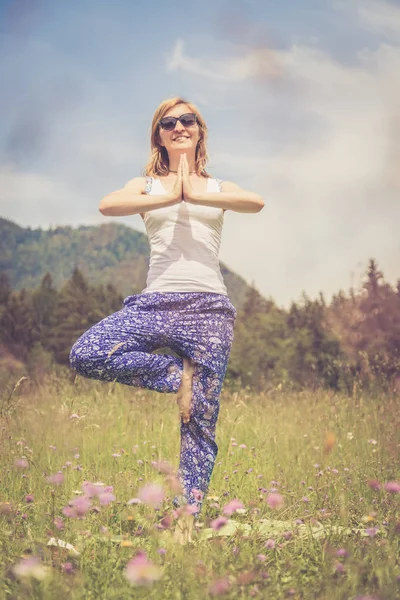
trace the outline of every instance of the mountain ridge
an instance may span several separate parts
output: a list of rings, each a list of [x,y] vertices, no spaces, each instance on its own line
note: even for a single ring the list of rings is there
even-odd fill
[[[146,279],[149,265],[150,249],[146,234],[120,223],[107,223],[99,225],[59,226],[45,230],[40,227],[36,229],[25,228],[10,220],[0,217],[0,270],[7,274],[12,288],[16,290],[36,288],[47,271],[50,273],[55,287],[59,289],[71,275],[75,267],[79,268],[89,283],[94,285],[111,283],[125,297],[131,294],[136,294],[146,287]],[[220,269],[231,301],[238,308],[243,304],[249,291],[254,285],[250,286],[243,278],[235,273],[220,261]]]

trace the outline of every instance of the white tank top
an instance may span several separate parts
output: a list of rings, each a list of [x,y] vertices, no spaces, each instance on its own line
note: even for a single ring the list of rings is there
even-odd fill
[[[224,209],[181,202],[172,206],[161,208],[145,213],[143,217],[150,246],[150,261],[145,290],[140,293],[165,292],[210,292],[227,295],[227,290],[222,277],[218,259],[224,215]],[[167,193],[159,178],[147,177],[146,193],[150,195],[161,195]],[[208,178],[206,192],[220,192],[220,180]]]

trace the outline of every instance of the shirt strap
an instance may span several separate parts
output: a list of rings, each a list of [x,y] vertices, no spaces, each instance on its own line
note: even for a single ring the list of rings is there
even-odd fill
[[[145,193],[148,194],[151,192],[152,186],[153,178],[149,176],[146,176],[146,180]]]
[[[215,182],[216,180],[220,193],[222,190],[222,180],[218,178],[215,178]]]

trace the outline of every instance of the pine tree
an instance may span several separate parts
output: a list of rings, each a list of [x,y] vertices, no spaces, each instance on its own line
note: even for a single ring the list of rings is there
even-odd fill
[[[105,316],[113,313],[119,310],[123,307],[123,302],[124,298],[115,288],[110,282],[105,286],[102,284],[96,287],[93,291],[94,297],[99,307],[101,307],[101,318]]]
[[[34,312],[31,293],[24,288],[18,292],[11,292],[8,296],[6,304],[3,305],[3,312],[0,323],[0,338],[14,356],[24,362],[33,344],[38,338],[36,329],[34,325]]]
[[[292,380],[302,386],[312,385],[316,387],[321,385],[336,388],[338,383],[339,375],[336,363],[340,353],[340,342],[332,333],[328,331],[325,322],[326,305],[323,298],[320,294],[320,300],[311,301],[304,293],[302,297],[303,305],[298,307],[293,302],[287,318],[291,333],[287,349],[287,368]]]
[[[367,290],[369,300],[370,299],[376,299],[379,295],[380,281],[383,280],[383,273],[378,270],[377,261],[373,258],[371,258],[368,265],[367,280],[363,285],[363,288]]]
[[[6,322],[7,307],[11,291],[10,281],[8,275],[4,272],[0,272],[0,343],[5,343],[7,337],[6,333],[7,329]]]
[[[34,311],[34,316],[35,326],[37,330],[40,343],[43,348],[48,348],[48,340],[50,335],[50,331],[54,322],[54,313],[57,303],[58,294],[56,290],[53,286],[53,281],[50,273],[46,273],[44,277],[42,278],[40,286],[32,293],[32,303]]]
[[[360,301],[360,308],[363,318],[357,329],[357,349],[359,353],[364,353],[362,362],[366,376],[371,381],[378,378],[382,384],[385,380],[389,380],[398,373],[400,362],[400,307],[396,297],[396,293],[389,284],[385,283],[383,274],[378,268],[377,263],[374,259],[370,259],[363,288],[366,292]]]
[[[258,314],[267,312],[273,309],[276,306],[271,298],[267,300],[263,297],[257,289],[253,280],[251,285],[248,290],[246,294],[245,300],[242,306],[241,310],[241,314],[242,318],[247,319],[253,317]]]
[[[11,292],[11,289],[10,280],[6,272],[2,271],[1,273],[0,271],[0,306],[4,305],[6,304],[8,299]]]
[[[56,361],[68,365],[69,363],[69,356],[70,350],[73,344],[83,333],[102,318],[102,313],[94,297],[93,291],[78,268],[75,268],[70,279],[63,285],[59,293],[57,303],[54,312],[52,329],[49,333],[48,346],[54,354]]]

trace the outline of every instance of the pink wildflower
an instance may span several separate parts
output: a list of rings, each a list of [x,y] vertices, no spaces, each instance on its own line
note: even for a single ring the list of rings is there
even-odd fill
[[[271,549],[275,548],[275,540],[274,540],[270,538],[265,543],[265,547],[269,549]]]
[[[204,496],[204,492],[196,488],[192,488],[192,490],[191,490],[196,501],[201,502]]]
[[[158,484],[147,484],[139,490],[138,495],[139,499],[146,504],[150,505],[154,508],[159,508],[164,500],[165,496],[164,490],[162,486]]]
[[[270,508],[274,509],[279,508],[284,504],[284,500],[282,496],[278,493],[270,493],[267,497],[266,501],[270,507]]]
[[[72,574],[74,571],[73,566],[71,562],[67,562],[61,565],[61,566],[64,573],[68,574]]]
[[[228,521],[225,517],[218,517],[218,518],[213,520],[210,524],[213,530],[219,530],[224,526],[225,526]]]
[[[195,504],[183,504],[183,505],[179,507],[176,511],[173,511],[176,513],[176,517],[180,517],[182,515],[187,514],[185,515],[194,514],[198,512],[199,512],[199,507]]]
[[[76,518],[77,516],[76,512],[75,511],[72,507],[68,506],[67,506],[65,507],[64,507],[63,511],[62,511],[64,515],[65,516],[69,518]]]
[[[71,518],[82,517],[86,514],[91,506],[90,500],[84,496],[82,497],[74,498],[70,503],[70,505],[65,507],[63,510],[64,515]]]
[[[261,574],[262,579],[268,579],[269,577],[269,573],[266,571],[262,571]]]
[[[400,491],[400,483],[396,481],[390,481],[385,484],[384,488],[387,492],[394,493],[399,493]]]
[[[58,485],[62,484],[64,481],[64,476],[61,471],[60,471],[55,474],[47,477],[47,481],[53,484]]]
[[[368,485],[371,489],[379,490],[381,486],[379,482],[375,479],[371,479],[367,481]]]
[[[27,494],[25,497],[25,501],[28,503],[30,503],[34,502],[34,498],[32,494]]]
[[[266,560],[266,556],[262,554],[258,554],[257,557],[261,562],[262,560],[262,562]]]
[[[13,570],[16,575],[20,577],[32,577],[39,580],[43,580],[47,575],[48,571],[45,566],[40,563],[40,559],[35,556],[31,556],[27,558],[24,558],[13,567]]]
[[[125,576],[131,584],[138,586],[142,585],[147,586],[158,580],[162,576],[162,572],[161,568],[149,561],[145,552],[141,550],[137,555],[128,562],[125,571]]]
[[[208,589],[208,593],[212,596],[218,596],[224,594],[229,591],[231,585],[228,578],[227,577],[223,577],[214,581],[213,583],[209,585]]]
[[[242,502],[237,499],[234,499],[224,506],[223,510],[223,514],[224,514],[229,516],[233,514],[237,509],[244,508],[244,506]]]
[[[54,521],[53,521],[56,528],[60,530],[64,529],[64,523],[62,518],[60,517],[55,517]]]
[[[85,481],[82,485],[82,489],[86,497],[90,498],[101,495],[105,490],[105,486],[101,483],[92,483]]]
[[[17,459],[14,464],[18,468],[24,469],[29,467],[29,464],[26,458],[24,457],[20,458],[22,459]]]
[[[98,498],[101,505],[107,505],[114,501],[115,501],[116,498],[115,495],[109,492],[105,492],[99,494]]]
[[[341,562],[337,561],[334,567],[336,572],[339,573],[343,573],[345,571],[345,567],[344,566]]]

